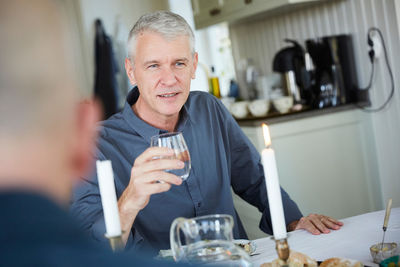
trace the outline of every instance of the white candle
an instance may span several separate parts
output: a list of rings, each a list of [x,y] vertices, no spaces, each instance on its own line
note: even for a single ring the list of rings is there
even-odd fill
[[[103,211],[105,221],[106,231],[107,236],[110,237],[121,236],[121,228],[119,215],[116,195],[115,190],[114,180],[112,168],[111,161],[107,160],[105,161],[96,161],[97,173]]]
[[[266,147],[262,152],[262,161],[266,183],[269,205],[272,224],[273,232],[275,240],[283,239],[287,237],[286,226],[284,215],[281,193],[280,188],[279,179],[276,165],[275,154],[272,148],[270,148],[271,142],[268,127],[267,125],[263,124],[263,130]]]

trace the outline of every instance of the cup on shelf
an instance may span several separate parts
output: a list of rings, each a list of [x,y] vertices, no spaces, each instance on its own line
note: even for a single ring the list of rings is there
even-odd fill
[[[251,114],[256,117],[261,117],[266,116],[268,112],[270,107],[270,103],[269,100],[265,99],[259,99],[251,102],[248,106],[248,108]]]
[[[235,98],[233,97],[223,97],[220,99],[224,106],[225,106],[229,111],[231,107],[234,102],[235,102]]]
[[[233,103],[230,107],[230,111],[235,118],[241,119],[247,117],[248,113],[248,101],[241,101]]]
[[[291,96],[287,96],[279,98],[273,100],[272,102],[276,110],[280,113],[286,113],[290,111],[290,110],[293,106],[293,97]]]

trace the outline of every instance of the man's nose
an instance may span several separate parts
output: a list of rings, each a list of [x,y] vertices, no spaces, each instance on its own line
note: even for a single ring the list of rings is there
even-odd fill
[[[161,75],[161,82],[165,85],[172,85],[176,83],[177,79],[176,80],[176,75],[174,71],[171,67],[165,67],[167,68],[163,68]]]

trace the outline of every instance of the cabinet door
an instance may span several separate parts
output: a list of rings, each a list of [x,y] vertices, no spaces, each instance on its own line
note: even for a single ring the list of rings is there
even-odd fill
[[[375,210],[381,198],[380,185],[376,178],[378,171],[375,165],[376,159],[372,136],[366,133],[370,130],[369,117],[357,110],[328,114],[320,116],[285,122],[270,125],[270,130],[272,142],[272,146],[275,151],[277,167],[281,186],[288,192],[292,199],[296,201],[304,215],[311,213],[320,213],[339,218],[344,218]],[[260,152],[264,147],[261,127],[242,127],[244,132]],[[239,216],[243,211],[246,215],[250,210],[241,211],[237,204]],[[257,215],[246,217],[251,218]]]

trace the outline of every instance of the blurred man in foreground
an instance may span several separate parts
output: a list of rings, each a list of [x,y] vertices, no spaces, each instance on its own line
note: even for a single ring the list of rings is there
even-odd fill
[[[121,254],[115,255],[105,248],[93,243],[82,233],[62,207],[66,208],[69,201],[72,178],[84,175],[89,165],[95,136],[95,124],[98,118],[98,107],[92,103],[78,104],[78,98],[70,57],[68,41],[58,1],[0,1],[0,148],[0,266],[163,266],[161,262],[152,262],[135,257]]]

